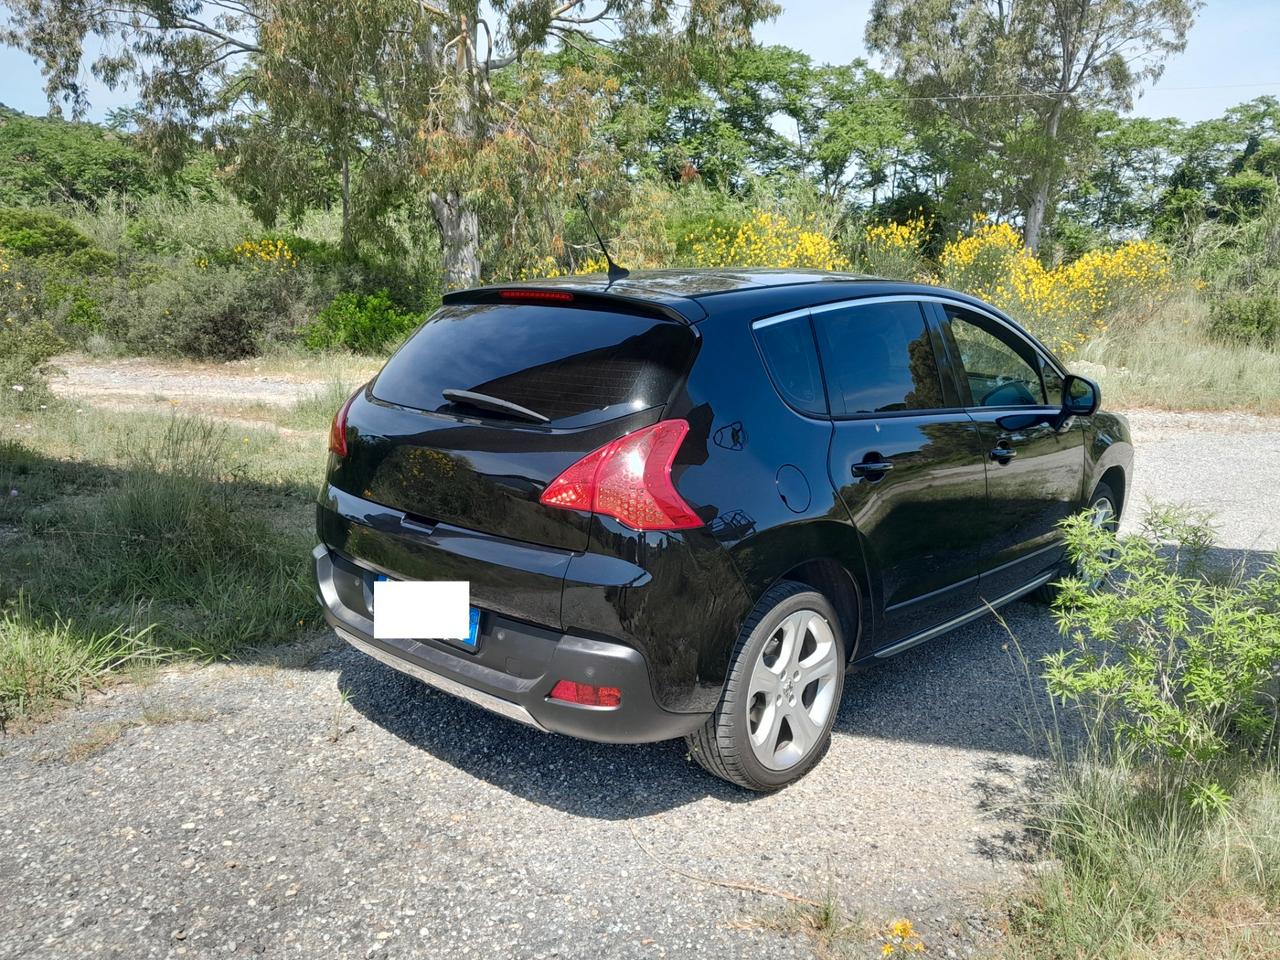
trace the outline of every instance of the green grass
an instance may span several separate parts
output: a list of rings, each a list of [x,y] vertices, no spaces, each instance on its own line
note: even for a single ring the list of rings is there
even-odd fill
[[[0,444],[0,488],[17,494],[0,498],[0,608],[0,716],[21,717],[40,713],[60,699],[74,699],[128,664],[181,657],[209,660],[300,640],[316,622],[308,569],[314,494],[322,473],[325,451],[314,435],[285,436],[272,429],[239,429],[194,417],[113,412],[57,405],[43,412],[7,416]]]
[[[1153,318],[1141,324],[1117,321],[1109,332],[1090,341],[1068,366],[1089,376],[1098,371],[1080,364],[1079,360],[1106,367],[1099,375],[1106,403],[1110,408],[1149,407],[1176,410],[1240,410],[1262,414],[1280,414],[1280,349],[1244,343],[1226,343],[1213,340],[1207,333],[1207,308],[1200,296],[1188,295],[1171,301]]]
[[[1075,764],[1063,773],[1041,818],[1051,868],[1041,871],[1012,907],[1006,956],[1023,960],[1154,960],[1159,957],[1196,959],[1280,956],[1280,777],[1271,766],[1235,771],[1232,803],[1226,814],[1199,814],[1189,807],[1177,779],[1165,771],[1134,767],[1115,760],[1106,764]]]

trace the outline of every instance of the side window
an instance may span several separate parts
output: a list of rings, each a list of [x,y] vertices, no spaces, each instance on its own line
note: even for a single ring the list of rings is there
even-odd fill
[[[1001,325],[978,314],[956,307],[944,306],[952,338],[956,346],[974,406],[1025,406],[1044,405],[1046,401],[1039,370],[1040,358],[1032,345]]]
[[[789,404],[799,410],[824,416],[829,412],[809,316],[805,315],[781,320],[763,320],[753,325],[754,333],[770,376],[777,390]]]
[[[814,315],[833,411],[838,414],[852,414],[945,408],[936,358],[920,303],[913,301],[890,301],[850,306]]]

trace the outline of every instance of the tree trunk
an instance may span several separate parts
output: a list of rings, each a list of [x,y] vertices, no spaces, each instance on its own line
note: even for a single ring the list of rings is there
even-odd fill
[[[457,194],[452,192],[442,195],[433,193],[430,199],[442,240],[444,284],[446,289],[456,289],[476,285],[480,280],[479,237],[479,221],[476,212],[468,207]]]
[[[1030,198],[1025,217],[1024,230],[1024,241],[1027,248],[1033,252],[1038,252],[1042,232],[1048,216],[1050,199],[1054,189],[1054,175],[1055,165],[1051,158],[1056,155],[1055,147],[1065,102],[1059,97],[1054,103],[1045,122],[1044,137],[1044,158],[1032,175]]]

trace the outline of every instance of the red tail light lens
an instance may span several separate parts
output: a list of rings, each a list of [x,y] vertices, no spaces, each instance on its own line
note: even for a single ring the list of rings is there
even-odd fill
[[[565,291],[526,289],[511,289],[499,291],[499,296],[503,301],[512,302],[545,303],[566,303],[574,301],[574,294]]]
[[[671,480],[671,465],[690,426],[683,420],[665,420],[617,439],[585,456],[568,468],[547,486],[539,500],[545,505],[565,509],[589,511],[613,517],[630,527],[640,531],[685,529],[702,526],[703,522],[677,492]]]
[[[347,422],[349,410],[360,390],[359,389],[346,400],[335,414],[331,424],[328,443],[328,449],[341,458],[345,458],[348,452],[347,441]]]
[[[556,683],[549,695],[551,699],[584,705],[614,708],[621,705],[621,691],[618,687],[598,686],[562,680]]]

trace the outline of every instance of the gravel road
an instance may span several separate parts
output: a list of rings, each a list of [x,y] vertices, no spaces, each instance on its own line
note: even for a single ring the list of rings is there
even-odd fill
[[[537,734],[422,686],[355,652],[334,646],[304,668],[255,663],[166,671],[148,685],[119,687],[35,730],[0,740],[0,957],[382,957],[788,957],[813,955],[814,943],[786,923],[786,901],[748,885],[815,899],[831,890],[854,923],[853,956],[878,955],[875,927],[899,915],[914,920],[932,957],[988,954],[994,897],[1019,879],[1029,852],[1009,804],[1035,787],[1039,750],[1028,719],[1037,708],[999,625],[989,618],[848,679],[831,752],[810,776],[779,795],[750,797],[701,773],[677,743],[615,748]],[[1232,558],[1260,558],[1280,541],[1280,421],[1237,415],[1135,412],[1136,495],[1188,501],[1217,510],[1221,541]],[[1008,625],[1033,660],[1059,643],[1045,609],[1021,601],[1005,609]],[[119,739],[84,757],[87,741],[119,731]]]

